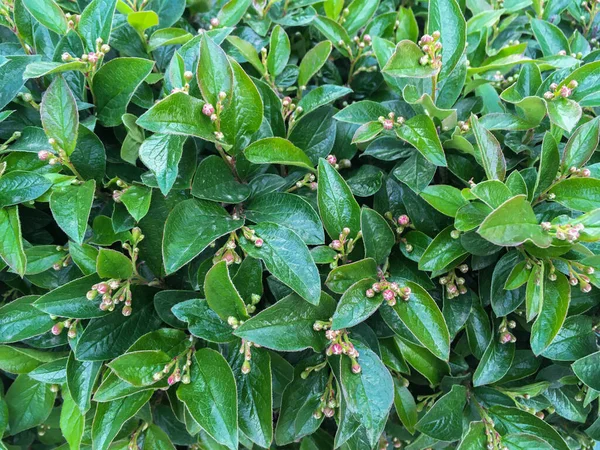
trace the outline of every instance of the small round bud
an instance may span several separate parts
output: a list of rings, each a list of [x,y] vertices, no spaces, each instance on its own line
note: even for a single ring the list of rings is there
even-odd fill
[[[202,113],[205,115],[210,117],[211,115],[215,113],[215,110],[212,104],[208,103],[205,103],[202,108]]]
[[[225,100],[227,96],[226,92],[222,91],[220,91],[218,95],[219,100],[223,101],[224,100]]]
[[[126,316],[130,316],[132,313],[132,307],[128,305],[127,305],[123,307],[122,311],[122,315],[128,317]]]
[[[335,155],[331,154],[327,156],[327,160],[331,165],[335,165],[337,163],[337,159]]]
[[[241,370],[243,374],[248,374],[251,370],[251,366],[249,361],[247,360],[245,360],[242,365],[242,366]]]
[[[335,412],[335,410],[331,408],[327,407],[323,409],[323,413],[325,416],[326,417],[330,418],[334,416]]]
[[[585,168],[581,170],[579,174],[582,177],[589,177],[591,176],[591,172],[590,169],[586,168]]]
[[[58,392],[60,387],[56,384],[52,384],[50,387],[50,389],[53,393],[57,393]]]
[[[383,128],[386,130],[392,130],[394,126],[394,121],[391,119],[385,119],[383,123]]]
[[[439,39],[441,36],[441,35],[440,31],[437,31],[437,30],[432,33],[432,37],[435,39]]]
[[[330,243],[330,247],[336,250],[339,250],[343,248],[343,244],[338,240],[334,240]]]
[[[453,239],[458,239],[460,236],[460,231],[458,230],[452,230],[450,234]]]
[[[371,298],[373,298],[375,295],[375,291],[374,293],[373,289],[367,289],[367,291],[365,293],[366,297]]]
[[[257,238],[254,243],[255,247],[261,248],[264,244],[264,243],[263,239],[259,238]]]
[[[361,366],[357,363],[353,363],[351,369],[354,374],[359,374],[361,371]]]
[[[215,17],[210,20],[210,25],[213,27],[218,27],[220,23],[219,19]]]
[[[190,81],[193,79],[193,73],[190,71],[185,71],[184,74],[184,79],[189,82]]]
[[[410,222],[410,218],[406,215],[404,214],[398,217],[398,224],[402,226],[407,226]]]
[[[64,52],[61,56],[61,60],[64,62],[66,62],[70,61],[72,57],[68,52]]]
[[[550,100],[554,98],[554,93],[550,91],[548,91],[543,94],[543,95],[546,100]]]
[[[38,156],[39,160],[44,161],[46,161],[51,155],[52,154],[48,151],[46,150],[42,150],[38,152]]]

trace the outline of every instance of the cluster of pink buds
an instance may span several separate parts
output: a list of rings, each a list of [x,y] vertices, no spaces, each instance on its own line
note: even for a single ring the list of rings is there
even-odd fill
[[[344,355],[349,357],[352,364],[351,369],[353,373],[357,374],[361,372],[361,367],[358,362],[359,353],[349,339],[348,334],[346,330],[331,330],[332,322],[330,321],[322,321],[316,320],[313,325],[313,329],[316,331],[325,331],[326,338],[330,341],[326,353],[328,356],[337,355]],[[306,370],[310,372],[311,368]]]
[[[390,112],[387,117],[381,116],[377,119],[383,126],[384,130],[389,130],[387,131],[393,130],[395,126],[401,127],[405,122],[405,118],[401,116],[395,117],[395,112]]]
[[[297,117],[303,112],[303,108],[294,104],[292,99],[288,95],[282,99],[282,113],[285,120],[289,120],[290,126],[294,122]],[[301,86],[301,90],[306,87],[305,86]]]
[[[66,52],[61,55],[62,62],[67,62],[78,61],[85,62],[89,64],[89,70],[94,69],[97,65],[111,49],[109,45],[103,43],[103,38],[96,38],[96,51],[82,54],[81,57],[73,57],[70,53]]]
[[[318,184],[317,184],[315,175],[311,173],[305,175],[302,179],[296,182],[293,188],[291,188],[288,192],[305,187],[305,186],[312,190],[317,190]]]
[[[230,237],[223,247],[220,248],[215,254],[213,258],[213,265],[221,261],[225,261],[228,267],[232,264],[240,264],[242,260],[239,254],[235,250],[237,246],[236,241],[236,237],[235,233],[231,233]]]
[[[441,60],[442,56],[440,50],[442,49],[442,45],[439,41],[441,35],[439,31],[435,31],[430,35],[426,34],[419,40],[418,44],[425,54],[419,60],[419,64],[423,66],[430,65],[434,69],[440,69],[442,64]]]
[[[579,285],[582,292],[586,293],[591,291],[592,287],[589,275],[595,274],[595,269],[591,266],[586,266],[580,263],[573,261],[569,262],[569,283],[573,286]]]
[[[319,419],[324,416],[327,418],[332,418],[335,414],[335,409],[339,406],[339,402],[337,401],[335,391],[333,385],[333,379],[330,379],[323,394],[320,398],[318,409],[314,411],[313,416],[315,419]]]
[[[501,323],[498,329],[499,333],[499,341],[501,344],[514,343],[516,342],[516,338],[509,330],[516,328],[516,322],[512,320],[507,320],[504,318]]]
[[[254,243],[254,246],[258,248],[262,248],[264,244],[264,240],[256,235],[256,231],[247,227],[243,227],[242,230],[243,233],[245,238],[249,241]]]
[[[389,306],[394,306],[397,301],[397,297],[399,297],[404,301],[410,300],[411,290],[409,287],[400,287],[398,283],[383,280],[373,284],[371,288],[367,289],[365,292],[366,297],[371,298],[378,294],[381,294],[386,302]]]
[[[553,83],[549,86],[549,90],[543,94],[544,98],[547,100],[553,100],[557,98],[567,98],[571,96],[575,88],[577,88],[578,84],[577,80],[572,80],[567,84],[563,84],[560,88],[558,83]]]
[[[549,222],[542,222],[540,225],[543,231],[547,232],[552,235],[554,235],[556,239],[573,243],[578,240],[580,236],[580,232],[584,230],[585,226],[581,223],[575,224],[558,224],[554,225]]]
[[[188,385],[191,381],[191,377],[190,373],[192,361],[192,357],[195,350],[194,348],[190,348],[186,353],[186,359],[182,369],[180,366],[181,355],[172,359],[172,361],[165,365],[162,370],[153,374],[153,379],[155,382],[159,381],[169,374],[167,380],[168,386],[171,386],[178,382],[181,382]]]
[[[250,373],[251,369],[251,358],[252,360],[251,349],[253,347],[260,348],[260,345],[249,341],[243,338],[239,351],[239,353],[244,355],[244,361],[242,365],[241,370],[242,374],[246,375],[246,374]]]
[[[338,261],[341,259],[345,262],[345,258],[352,252],[355,246],[357,241],[362,237],[362,233],[360,230],[355,238],[349,238],[351,231],[349,227],[344,227],[342,231],[339,235],[339,239],[334,239],[328,246],[337,252],[334,263],[332,263],[332,268],[337,266]]]
[[[442,286],[445,286],[447,297],[451,299],[463,294],[467,294],[467,289],[465,286],[465,279],[457,275],[454,269],[444,276],[440,277],[439,282]],[[468,272],[469,268],[467,264],[462,264],[457,267],[459,272],[464,274]]]
[[[60,335],[65,328],[68,329],[68,337],[73,340],[77,335],[77,324],[79,321],[79,319],[75,320],[68,319],[64,321],[56,323],[52,328],[51,331],[52,334],[57,336]]]
[[[116,184],[120,189],[113,190],[112,195],[113,201],[116,203],[121,203],[121,197],[125,191],[129,188],[129,185],[121,179],[117,179]]]
[[[132,295],[129,282],[122,282],[116,279],[113,279],[93,285],[91,290],[87,292],[86,296],[89,301],[94,300],[99,295],[101,295],[102,300],[99,306],[100,309],[104,311],[113,311],[118,304],[123,302],[126,304],[122,309],[122,313],[125,317],[131,315],[132,311]]]
[[[590,169],[586,168],[578,169],[577,167],[573,166],[569,168],[569,174],[570,176],[581,177],[586,178],[591,176],[591,172]]]
[[[47,161],[49,165],[64,164],[68,157],[65,151],[58,144],[55,138],[49,138],[48,143],[51,147],[53,151],[46,150],[42,150],[38,152],[38,156],[39,160],[43,161]]]
[[[337,158],[335,155],[331,154],[326,157],[327,162],[331,165],[336,169],[342,169],[351,167],[351,161],[347,159],[343,159],[338,162]]]

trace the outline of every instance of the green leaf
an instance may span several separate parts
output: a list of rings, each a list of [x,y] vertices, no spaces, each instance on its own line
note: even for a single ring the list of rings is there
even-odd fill
[[[425,55],[419,46],[415,43],[409,40],[402,40],[397,45],[393,53],[382,70],[383,73],[393,77],[404,78],[429,78],[435,76],[439,71],[439,69],[434,69],[430,64],[424,65],[420,65],[420,58]]]
[[[65,151],[68,156],[72,154],[75,149],[78,133],[79,117],[75,98],[65,80],[58,75],[46,91],[42,99],[40,110],[41,119],[46,135],[50,138],[55,140],[57,145]]]
[[[169,215],[165,224],[163,246],[164,265],[167,273],[173,273],[189,262],[209,245],[214,240],[239,228],[243,225],[243,219],[235,219],[230,216],[225,209],[214,203],[207,201],[190,199],[182,202],[175,206]]]
[[[450,391],[439,399],[433,406],[419,421],[416,425],[416,429],[429,436],[442,441],[455,441],[461,439],[463,428],[462,418],[463,418],[462,412],[467,400],[467,391],[465,387],[460,385],[454,385]]]
[[[313,164],[304,151],[294,145],[286,139],[278,137],[270,137],[259,140],[253,143],[243,151],[245,156],[250,162],[257,164],[280,164],[301,167],[314,171]]]
[[[505,344],[500,342],[497,335],[493,335],[489,343],[473,376],[473,386],[481,386],[494,383],[498,381],[507,374],[513,361],[515,353],[515,344],[510,342]]]
[[[143,35],[144,31],[149,28],[158,25],[159,19],[157,14],[153,11],[135,11],[128,14],[127,17],[127,22],[139,33],[137,34]]]
[[[222,7],[217,16],[221,26],[235,26],[242,18],[246,12],[251,3],[250,0],[230,0]]]
[[[516,408],[501,406],[491,406],[489,412],[501,434],[514,433],[527,433],[541,438],[553,448],[557,450],[568,450],[569,448],[563,439],[554,428],[534,415]]]
[[[4,236],[0,241],[0,255],[2,259],[11,269],[22,277],[26,271],[26,256],[23,247],[23,241],[21,231],[21,226],[18,211],[18,207],[10,207],[0,208],[0,235]],[[1,181],[4,177],[0,178],[0,185]]]
[[[69,393],[82,413],[86,413],[91,407],[91,396],[101,369],[103,365],[103,361],[77,361],[72,351],[68,359],[66,367],[66,382]]]
[[[545,133],[542,144],[540,158],[538,174],[536,181],[535,195],[537,196],[551,186],[555,179],[559,168],[560,158],[558,147],[556,140],[551,133]]]
[[[327,320],[333,315],[337,303],[328,295],[322,292],[319,304],[315,306],[304,301],[296,294],[289,295],[245,322],[233,334],[268,348],[279,351],[298,351],[311,348],[319,352],[325,348],[327,342],[323,332],[314,331],[313,326],[316,320]]]
[[[492,208],[497,208],[512,197],[514,195],[509,188],[503,183],[497,180],[489,180],[479,183],[471,188],[471,193]],[[518,173],[517,171],[512,173]]]
[[[60,413],[60,429],[67,442],[71,448],[79,448],[81,444],[83,436],[85,423],[85,416],[81,412],[67,390],[62,392],[63,402]]]
[[[590,121],[580,126],[573,134],[570,138],[565,147],[562,160],[562,166],[567,169],[574,167],[579,168],[585,165],[592,156],[598,145],[600,138],[600,118],[595,118]]]
[[[317,195],[319,211],[325,228],[327,232],[332,239],[338,239],[344,228],[349,228],[350,232],[349,236],[354,238],[360,229],[360,208],[346,182],[332,165],[323,159],[320,159],[318,169],[318,188]]]
[[[68,29],[68,25],[67,18],[58,4],[52,0],[22,0],[25,7],[33,17],[50,30],[63,35],[67,33]]]
[[[152,391],[146,391],[144,392],[136,393],[130,396],[103,403],[98,403],[94,417],[91,434],[94,449],[104,450],[108,449],[111,443],[117,436],[123,425],[139,411],[149,400],[152,395]]]
[[[317,44],[309,50],[307,51],[299,65],[298,84],[300,86],[307,86],[310,80],[322,67],[326,62],[332,50],[332,45],[330,41],[324,41]]]
[[[3,175],[0,179],[0,207],[4,207],[14,205],[31,201],[36,199],[45,193],[53,184],[45,177],[35,172],[29,172],[18,170],[14,170]]]
[[[555,185],[550,189],[549,193],[555,195],[555,201],[571,209],[585,212],[589,212],[597,208],[600,201],[600,179],[590,178],[578,178],[574,177],[563,180]]]
[[[30,378],[26,375],[19,375],[11,385],[6,393],[6,401],[8,407],[10,434],[14,435],[44,423],[50,414],[53,406],[56,395],[51,389],[51,385],[36,381]]]
[[[544,56],[552,56],[557,55],[560,51],[570,52],[570,47],[567,39],[561,30],[555,25],[545,20],[533,19],[531,21],[531,27]]]
[[[591,388],[597,390],[600,388],[600,352],[596,352],[579,359],[572,364],[573,373],[584,383]]]
[[[354,0],[347,6],[348,12],[345,16],[343,24],[344,27],[350,35],[354,34],[367,24],[376,11],[379,5],[379,0]]]
[[[584,357],[596,351],[595,340],[595,336],[592,329],[592,321],[591,317],[585,316],[573,316],[567,318],[556,336],[550,345],[546,348],[542,354],[545,357],[558,361],[573,361]]]
[[[228,448],[235,450],[238,446],[238,435],[237,431],[238,423],[237,393],[235,380],[230,367],[222,356],[217,352],[211,349],[206,348],[197,351],[192,359],[191,374],[191,382],[187,384],[180,384],[177,390],[177,397],[184,402],[194,420],[214,439]]]
[[[109,249],[101,248],[96,261],[96,267],[98,275],[102,278],[111,278],[127,280],[133,275],[133,269],[131,260],[121,252]]]
[[[139,58],[115,58],[102,66],[96,73],[93,79],[92,90],[95,100],[97,118],[105,127],[113,127],[121,124],[121,116],[126,113],[126,109],[137,88],[150,73],[154,65],[152,61]]]
[[[100,38],[108,45],[111,32],[111,28],[115,11],[117,0],[92,0],[82,12],[78,23],[77,30],[85,45],[86,51],[91,52],[96,51],[96,39]]]
[[[224,51],[204,32],[200,44],[200,54],[198,60],[198,68],[196,72],[199,86],[205,101],[216,107],[219,97],[219,92],[223,92],[230,97],[225,99],[225,105],[227,105],[231,99],[231,95],[233,83],[233,74],[231,66]]]
[[[380,215],[375,211],[366,207],[361,209],[361,229],[363,236],[363,241],[365,249],[365,257],[374,259],[379,264],[383,264],[390,254],[395,242],[395,235],[388,222]]]
[[[81,184],[71,185],[56,189],[54,189],[50,198],[50,207],[53,216],[56,222],[67,235],[77,243],[81,245],[83,242],[94,198],[96,185],[94,179]]]
[[[347,414],[355,417],[365,426],[367,438],[371,447],[377,443],[387,421],[388,414],[394,399],[394,389],[392,377],[389,372],[376,354],[362,343],[353,342],[360,354],[359,361],[361,369],[360,374],[353,373],[351,368],[352,364],[350,358],[341,358],[341,365],[339,381],[341,390],[347,405]]]
[[[476,139],[483,167],[489,180],[495,179],[503,181],[506,175],[506,162],[499,143],[493,134],[480,124],[476,116],[471,115],[471,124],[473,128],[473,133]]]
[[[166,432],[162,430],[159,426],[153,424],[148,427],[146,433],[144,443],[144,448],[147,450],[175,450],[175,447],[171,441],[171,440]]]
[[[418,340],[422,344],[438,358],[442,360],[447,361],[449,357],[450,347],[450,337],[447,325],[443,315],[439,308],[431,296],[422,287],[415,283],[408,282],[404,285],[412,290],[410,297],[407,301],[399,300],[393,308],[406,326]]]
[[[405,428],[412,434],[414,433],[418,418],[417,408],[415,400],[409,389],[401,384],[401,383],[398,379],[394,379],[394,404],[397,414]]]
[[[443,185],[430,185],[423,190],[420,194],[429,204],[439,211],[448,216],[455,217],[459,209],[469,203],[467,201],[463,196],[460,190],[451,186]]]
[[[133,218],[138,222],[148,213],[150,206],[152,195],[151,188],[141,185],[136,184],[125,189],[119,198]]]
[[[396,135],[400,138],[413,146],[429,161],[437,166],[446,166],[447,164],[443,149],[434,124],[431,118],[426,115],[418,115],[409,119],[400,126],[395,127]]]
[[[322,225],[319,216],[309,202],[300,196],[288,193],[273,192],[261,195],[253,199],[246,205],[245,210],[246,218],[254,223],[271,222],[287,227],[296,232],[301,239],[308,245],[315,245],[324,243],[324,234]]]
[[[208,141],[215,142],[214,127],[209,117],[202,113],[203,101],[181,92],[177,92],[166,97],[151,108],[145,113],[135,122],[141,127],[156,133],[195,136]]]
[[[454,261],[464,255],[466,251],[461,244],[459,239],[454,239],[451,235],[453,227],[448,227],[437,235],[424,252],[419,262],[419,269],[427,271],[437,271],[441,270]]]
[[[0,310],[0,342],[5,343],[16,342],[42,334],[50,330],[55,323],[49,315],[31,306],[38,296],[24,296],[4,305]]]
[[[197,170],[192,187],[192,195],[198,198],[225,203],[239,203],[245,200],[250,194],[250,187],[235,180],[232,168],[221,158],[213,154],[202,160]]]
[[[364,259],[335,267],[329,274],[325,282],[328,288],[334,292],[340,294],[344,293],[351,285],[365,278],[377,278],[377,264],[373,258],[366,258]]]
[[[159,188],[162,194],[166,196],[174,186],[179,172],[178,166],[181,159],[185,137],[174,135],[156,133],[144,140],[139,149],[139,157],[143,164],[151,170],[155,177]]]
[[[545,248],[551,245],[552,238],[547,232],[543,231],[527,198],[523,195],[518,195],[506,201],[491,213],[483,222],[477,232],[487,240],[499,246],[517,246],[527,241],[531,241],[537,246]]]
[[[552,342],[556,337],[560,330],[563,324],[567,314],[570,300],[570,286],[566,277],[561,274],[556,274],[557,277],[556,281],[544,280],[543,291],[543,300],[539,314],[531,329],[531,337],[530,341],[532,351],[537,355],[541,354]]]
[[[449,77],[451,73],[458,64],[466,48],[467,42],[466,35],[467,29],[464,17],[458,2],[454,0],[430,0],[428,8],[427,33],[431,34],[436,31],[441,32],[440,41],[443,45],[441,50],[443,64],[440,73],[439,78],[444,79]]]
[[[153,51],[159,48],[159,47],[172,45],[185,44],[193,38],[192,34],[185,30],[180,28],[167,28],[165,29],[160,29],[154,32],[150,37],[148,44],[149,51]]]
[[[193,299],[178,303],[172,307],[172,311],[177,319],[187,322],[190,333],[195,336],[210,342],[223,343],[233,341],[232,328],[213,311],[205,300],[199,299]]]
[[[264,222],[251,227],[256,237],[263,240],[263,245],[258,247],[244,237],[239,240],[244,251],[253,258],[261,259],[271,274],[310,303],[318,304],[321,291],[319,273],[312,257],[306,245],[296,233],[288,228],[274,223]]]
[[[267,66],[269,73],[273,76],[277,76],[283,71],[287,64],[290,56],[290,41],[284,29],[280,25],[276,25],[271,32],[269,51],[267,59]]]
[[[372,278],[366,278],[354,284],[348,288],[340,300],[333,316],[332,329],[336,330],[346,328],[350,328],[364,321],[376,311],[382,303],[383,299],[382,295],[377,295],[372,298],[367,297],[365,293],[368,288],[369,290],[376,280]]]
[[[211,268],[206,275],[204,287],[207,302],[211,309],[215,311],[221,319],[227,321],[229,317],[233,317],[243,321],[249,317],[244,303],[233,283],[230,277],[226,261],[220,261]]]
[[[238,391],[239,426],[241,431],[260,447],[269,448],[273,438],[273,386],[273,379],[270,354],[265,350],[257,349],[252,351],[251,370],[246,375],[242,371],[242,366],[245,360],[244,353],[236,352],[234,358],[230,363],[235,379]]]
[[[95,272],[95,263],[94,265],[94,273],[85,277],[71,281],[45,294],[35,301],[34,306],[45,313],[63,317],[68,317],[78,319],[86,319],[103,316],[109,313],[99,309],[99,306],[101,298],[97,298],[93,301],[88,300],[86,295],[93,285],[100,282],[100,278]]]
[[[330,41],[343,56],[350,57],[347,48],[351,45],[351,41],[345,29],[335,21],[326,17],[318,16],[313,21],[313,25]],[[344,43],[344,45],[339,45],[340,41]]]

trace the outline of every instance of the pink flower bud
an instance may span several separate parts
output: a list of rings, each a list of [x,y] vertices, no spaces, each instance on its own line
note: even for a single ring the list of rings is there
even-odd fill
[[[342,354],[343,350],[341,345],[339,343],[335,343],[330,347],[331,353],[335,355],[339,355]]]
[[[391,289],[386,289],[383,293],[383,299],[389,302],[395,299],[395,294]]]
[[[109,287],[107,283],[99,283],[96,288],[96,291],[97,289],[98,293],[103,294],[107,293],[109,289]]]
[[[591,171],[587,168],[585,168],[581,170],[580,175],[582,177],[590,177],[591,173]]]
[[[326,333],[326,337],[328,340],[332,340],[335,339],[336,336],[336,332],[333,330],[327,330]]]
[[[127,305],[123,307],[122,312],[123,316],[130,316],[132,312],[132,307]]]
[[[330,245],[330,247],[336,250],[338,250],[342,249],[342,245],[340,241],[338,240],[333,240]]]
[[[213,113],[214,115],[215,110],[212,104],[208,103],[205,103],[202,108],[202,113],[207,116],[210,117]]]
[[[212,18],[210,21],[211,26],[216,27],[218,27],[220,23],[219,19],[215,17],[216,18]]]
[[[394,123],[392,119],[385,119],[383,123],[383,128],[386,130],[392,130],[394,126]]]
[[[92,63],[96,63],[98,61],[98,57],[96,53],[91,52],[89,53],[88,54],[88,61]]]
[[[64,326],[63,323],[57,323],[52,327],[51,331],[53,335],[60,335],[62,331]]]
[[[331,408],[327,407],[323,409],[323,414],[327,417],[329,418],[334,416],[335,412],[335,410]]]
[[[176,380],[175,381],[175,377],[174,375],[170,375],[167,380],[167,381],[170,386],[174,384],[175,384]]]
[[[407,226],[410,222],[410,220],[408,216],[406,215],[401,215],[398,219],[398,221],[399,225],[403,226]]]
[[[264,243],[263,239],[259,238],[257,238],[254,243],[255,247],[257,247],[259,248],[263,246],[264,244]]]
[[[39,160],[44,161],[46,161],[51,155],[52,154],[48,151],[46,150],[42,150],[38,152],[38,156]]]
[[[561,97],[565,98],[569,97],[572,93],[572,91],[568,86],[564,85],[563,85],[560,90],[560,93]]]
[[[335,165],[337,163],[337,159],[335,155],[331,154],[327,156],[327,160],[331,165]]]
[[[375,295],[375,291],[374,293],[373,289],[368,289],[365,294],[367,298],[373,298]]]
[[[352,368],[351,369],[354,374],[357,374],[361,372],[361,366],[357,363],[356,362],[352,364]]]

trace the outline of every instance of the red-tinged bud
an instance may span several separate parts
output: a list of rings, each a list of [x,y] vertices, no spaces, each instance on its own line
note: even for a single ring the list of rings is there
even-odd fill
[[[202,108],[202,113],[207,116],[210,117],[213,113],[214,115],[215,110],[212,104],[208,103],[205,103]]]
[[[282,105],[285,107],[289,106],[292,102],[292,100],[289,96],[285,96],[282,101]]]
[[[501,344],[505,344],[510,343],[513,337],[511,333],[507,332],[504,332],[500,337],[500,342]]]
[[[51,331],[53,335],[60,335],[64,327],[64,325],[61,321],[60,323],[57,323],[52,327]]]
[[[401,215],[398,219],[398,224],[402,226],[407,226],[410,222],[410,220],[408,216],[406,215]]]
[[[257,238],[254,243],[255,247],[261,248],[264,244],[264,243],[263,239],[259,238]]]
[[[190,71],[185,71],[184,74],[184,79],[189,82],[190,81],[193,79],[193,73]]]
[[[99,308],[100,310],[105,311],[109,308],[110,305],[108,303],[102,302],[101,304],[100,302]]]
[[[331,165],[335,165],[337,162],[337,157],[335,155],[331,154],[327,156],[327,160]]]
[[[174,375],[170,375],[167,380],[168,383],[171,387],[171,385],[175,384],[176,380]]]
[[[327,330],[326,333],[326,338],[329,340],[334,340],[337,335],[336,331],[332,330]]]
[[[351,369],[354,374],[359,374],[361,371],[361,367],[358,363],[354,362]]]
[[[330,245],[330,247],[336,250],[338,250],[342,249],[343,245],[342,244],[339,240],[333,240]]]
[[[104,294],[108,292],[109,288],[108,284],[104,283],[99,283],[97,286],[96,290],[101,294]]]
[[[395,299],[395,295],[394,291],[390,289],[387,289],[383,291],[383,299],[389,302],[393,301]]]
[[[325,416],[326,417],[330,418],[334,416],[335,412],[335,410],[331,408],[327,407],[323,409],[323,413]]]
[[[132,313],[132,307],[127,305],[123,307],[122,312],[123,316],[130,316]]]
[[[38,152],[38,156],[39,160],[44,161],[48,160],[48,159],[51,155],[52,154],[48,151],[46,150],[42,150]]]
[[[377,293],[381,291],[381,285],[378,283],[374,283],[372,286],[372,290]]]
[[[316,182],[311,182],[309,185],[310,189],[314,191],[317,190],[318,186],[318,183]]]
[[[392,130],[394,126],[394,121],[391,119],[385,119],[383,123],[383,128],[386,130]]]
[[[592,287],[593,286],[589,283],[581,283],[581,284],[580,288],[582,292],[587,293],[591,291]]]
[[[215,17],[210,20],[210,25],[213,27],[218,27],[220,23],[219,19]]]
[[[591,175],[591,173],[590,169],[586,168],[585,168],[581,170],[579,175],[582,177],[590,177]]]
[[[98,61],[98,57],[96,53],[91,52],[89,53],[88,54],[88,61],[93,64],[94,64]]]
[[[375,293],[373,289],[368,289],[365,293],[366,297],[371,298],[373,298],[375,295]]]
[[[70,327],[68,331],[68,338],[73,339],[76,337],[77,333],[76,328],[74,327]]]
[[[342,354],[343,350],[341,345],[338,343],[336,343],[332,345],[330,349],[332,354],[337,355],[338,355]]]
[[[578,283],[579,282],[577,278],[575,277],[570,277],[569,280],[569,284],[573,285],[571,286],[576,286]]]

